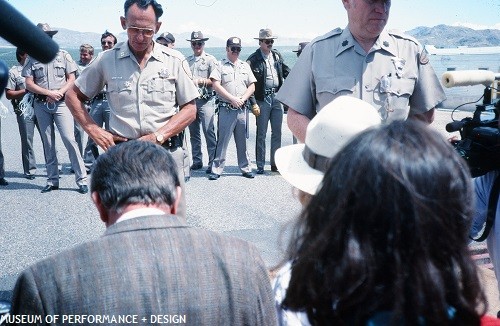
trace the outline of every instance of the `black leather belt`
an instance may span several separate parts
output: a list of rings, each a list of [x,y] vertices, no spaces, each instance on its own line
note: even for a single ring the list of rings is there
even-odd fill
[[[278,90],[279,89],[272,87],[274,88],[271,88],[265,89],[265,94],[266,96],[269,95],[276,93]]]
[[[182,132],[175,136],[171,137],[161,144],[162,147],[168,149],[176,149],[174,148],[182,147],[183,143],[184,135],[184,131],[182,131]],[[122,141],[114,140],[115,144],[117,145],[125,142],[126,141]]]
[[[184,131],[182,131],[182,132],[175,136],[171,137],[164,142],[163,143],[161,146],[167,149],[172,149],[180,147],[182,147],[183,143],[184,135]]]
[[[47,102],[47,97],[46,95],[36,94],[35,92],[34,96],[35,100],[37,100],[41,102]],[[63,95],[63,97],[58,101],[64,101],[65,97],[65,95]]]
[[[100,93],[99,93],[92,99],[97,100],[103,100],[107,99],[106,94],[107,93],[102,92]]]
[[[230,103],[221,101],[220,100],[218,104],[220,108],[221,107],[225,107],[232,110],[244,109],[246,106],[246,102],[239,108],[235,107]]]

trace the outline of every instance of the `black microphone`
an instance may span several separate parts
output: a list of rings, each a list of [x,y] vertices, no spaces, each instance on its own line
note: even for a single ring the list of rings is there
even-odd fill
[[[6,86],[7,86],[8,78],[8,68],[4,61],[1,61],[0,59],[0,98],[3,94],[3,92]]]
[[[30,56],[43,63],[49,63],[55,58],[59,50],[58,44],[51,39],[44,31],[37,27],[18,11],[4,0],[0,0],[0,12],[3,18],[0,19],[0,36],[12,44],[27,52]]]
[[[445,128],[447,132],[453,132],[461,130],[463,126],[464,126],[466,122],[462,120],[460,121],[454,121],[447,124]]]

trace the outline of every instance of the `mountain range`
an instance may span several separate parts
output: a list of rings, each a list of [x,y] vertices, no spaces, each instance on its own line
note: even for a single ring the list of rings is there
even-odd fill
[[[438,47],[448,47],[467,46],[471,47],[484,46],[500,46],[500,30],[493,29],[481,30],[475,30],[470,28],[445,25],[439,25],[432,27],[418,27],[406,32],[420,41],[423,45],[432,44]],[[82,32],[70,30],[63,28],[54,28],[60,31],[54,36],[54,40],[59,44],[61,48],[77,48],[84,43],[88,43],[100,50],[100,34],[91,32]],[[190,46],[186,39],[190,39],[190,32],[186,32],[174,35],[176,39],[176,46],[181,48]],[[278,46],[295,46],[305,39],[292,38],[280,36]],[[210,38],[206,46],[209,47],[224,47],[226,40],[216,36],[210,35],[205,36]],[[254,40],[242,40],[244,46],[255,46],[256,44]],[[126,32],[122,32],[116,35],[119,41],[127,39]],[[10,46],[12,45],[0,37],[0,46]]]

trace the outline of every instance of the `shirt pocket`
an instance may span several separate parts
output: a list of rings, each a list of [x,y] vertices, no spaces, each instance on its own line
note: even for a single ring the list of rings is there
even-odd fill
[[[46,79],[45,78],[45,72],[44,65],[40,63],[37,63],[33,65],[32,69],[33,73],[33,76],[38,80]]]
[[[388,77],[382,80],[379,86],[379,98],[377,102],[381,103],[382,107],[381,114],[382,118],[390,121],[395,120],[402,120],[407,118],[409,111],[409,99],[413,92],[415,85],[415,80],[407,78],[399,78],[395,76],[393,77]]]
[[[106,88],[107,90],[107,97],[110,103],[113,103],[113,108],[125,111],[130,106],[126,104],[130,102],[129,98],[132,93],[132,83],[128,81],[124,81],[120,79],[115,79],[117,80],[112,80],[108,83]]]
[[[64,64],[61,62],[55,62],[54,65],[54,70],[55,76],[59,77],[57,78],[61,78],[65,77],[65,72],[66,70]]]
[[[355,92],[356,80],[354,77],[318,77],[316,80],[316,93],[319,95],[323,93],[329,93],[337,97],[341,95],[350,95]]]
[[[355,92],[356,88],[356,78],[352,77],[318,77],[316,80],[316,96],[319,103],[322,108],[336,98],[343,95],[348,95],[352,96]]]
[[[221,73],[221,81],[222,85],[226,85],[234,81],[234,74],[233,72],[225,71],[223,70]]]
[[[197,67],[197,76],[200,77],[204,78],[208,78],[210,74],[209,71],[209,66],[207,64],[203,64]]]
[[[146,93],[144,96],[144,102],[153,109],[157,111],[168,110],[173,106],[171,105],[163,105],[168,103],[173,104],[176,102],[175,94],[176,96],[175,78],[154,78],[147,81],[146,88]]]

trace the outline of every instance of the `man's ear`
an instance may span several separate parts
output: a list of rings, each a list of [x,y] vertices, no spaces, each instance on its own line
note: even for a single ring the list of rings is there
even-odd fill
[[[96,192],[92,192],[91,195],[91,197],[99,213],[100,217],[101,220],[107,225],[108,225],[109,217],[108,213],[104,206],[102,204],[99,194]]]
[[[122,16],[120,18],[121,25],[124,30],[126,30],[127,26],[126,25],[126,18]]]
[[[178,205],[179,205],[182,193],[182,190],[180,186],[178,186],[176,187],[177,195],[175,201],[171,207],[171,214],[175,215],[177,213],[178,209]]]
[[[162,22],[156,22],[156,29],[155,33],[159,33],[158,32],[160,29]]]

